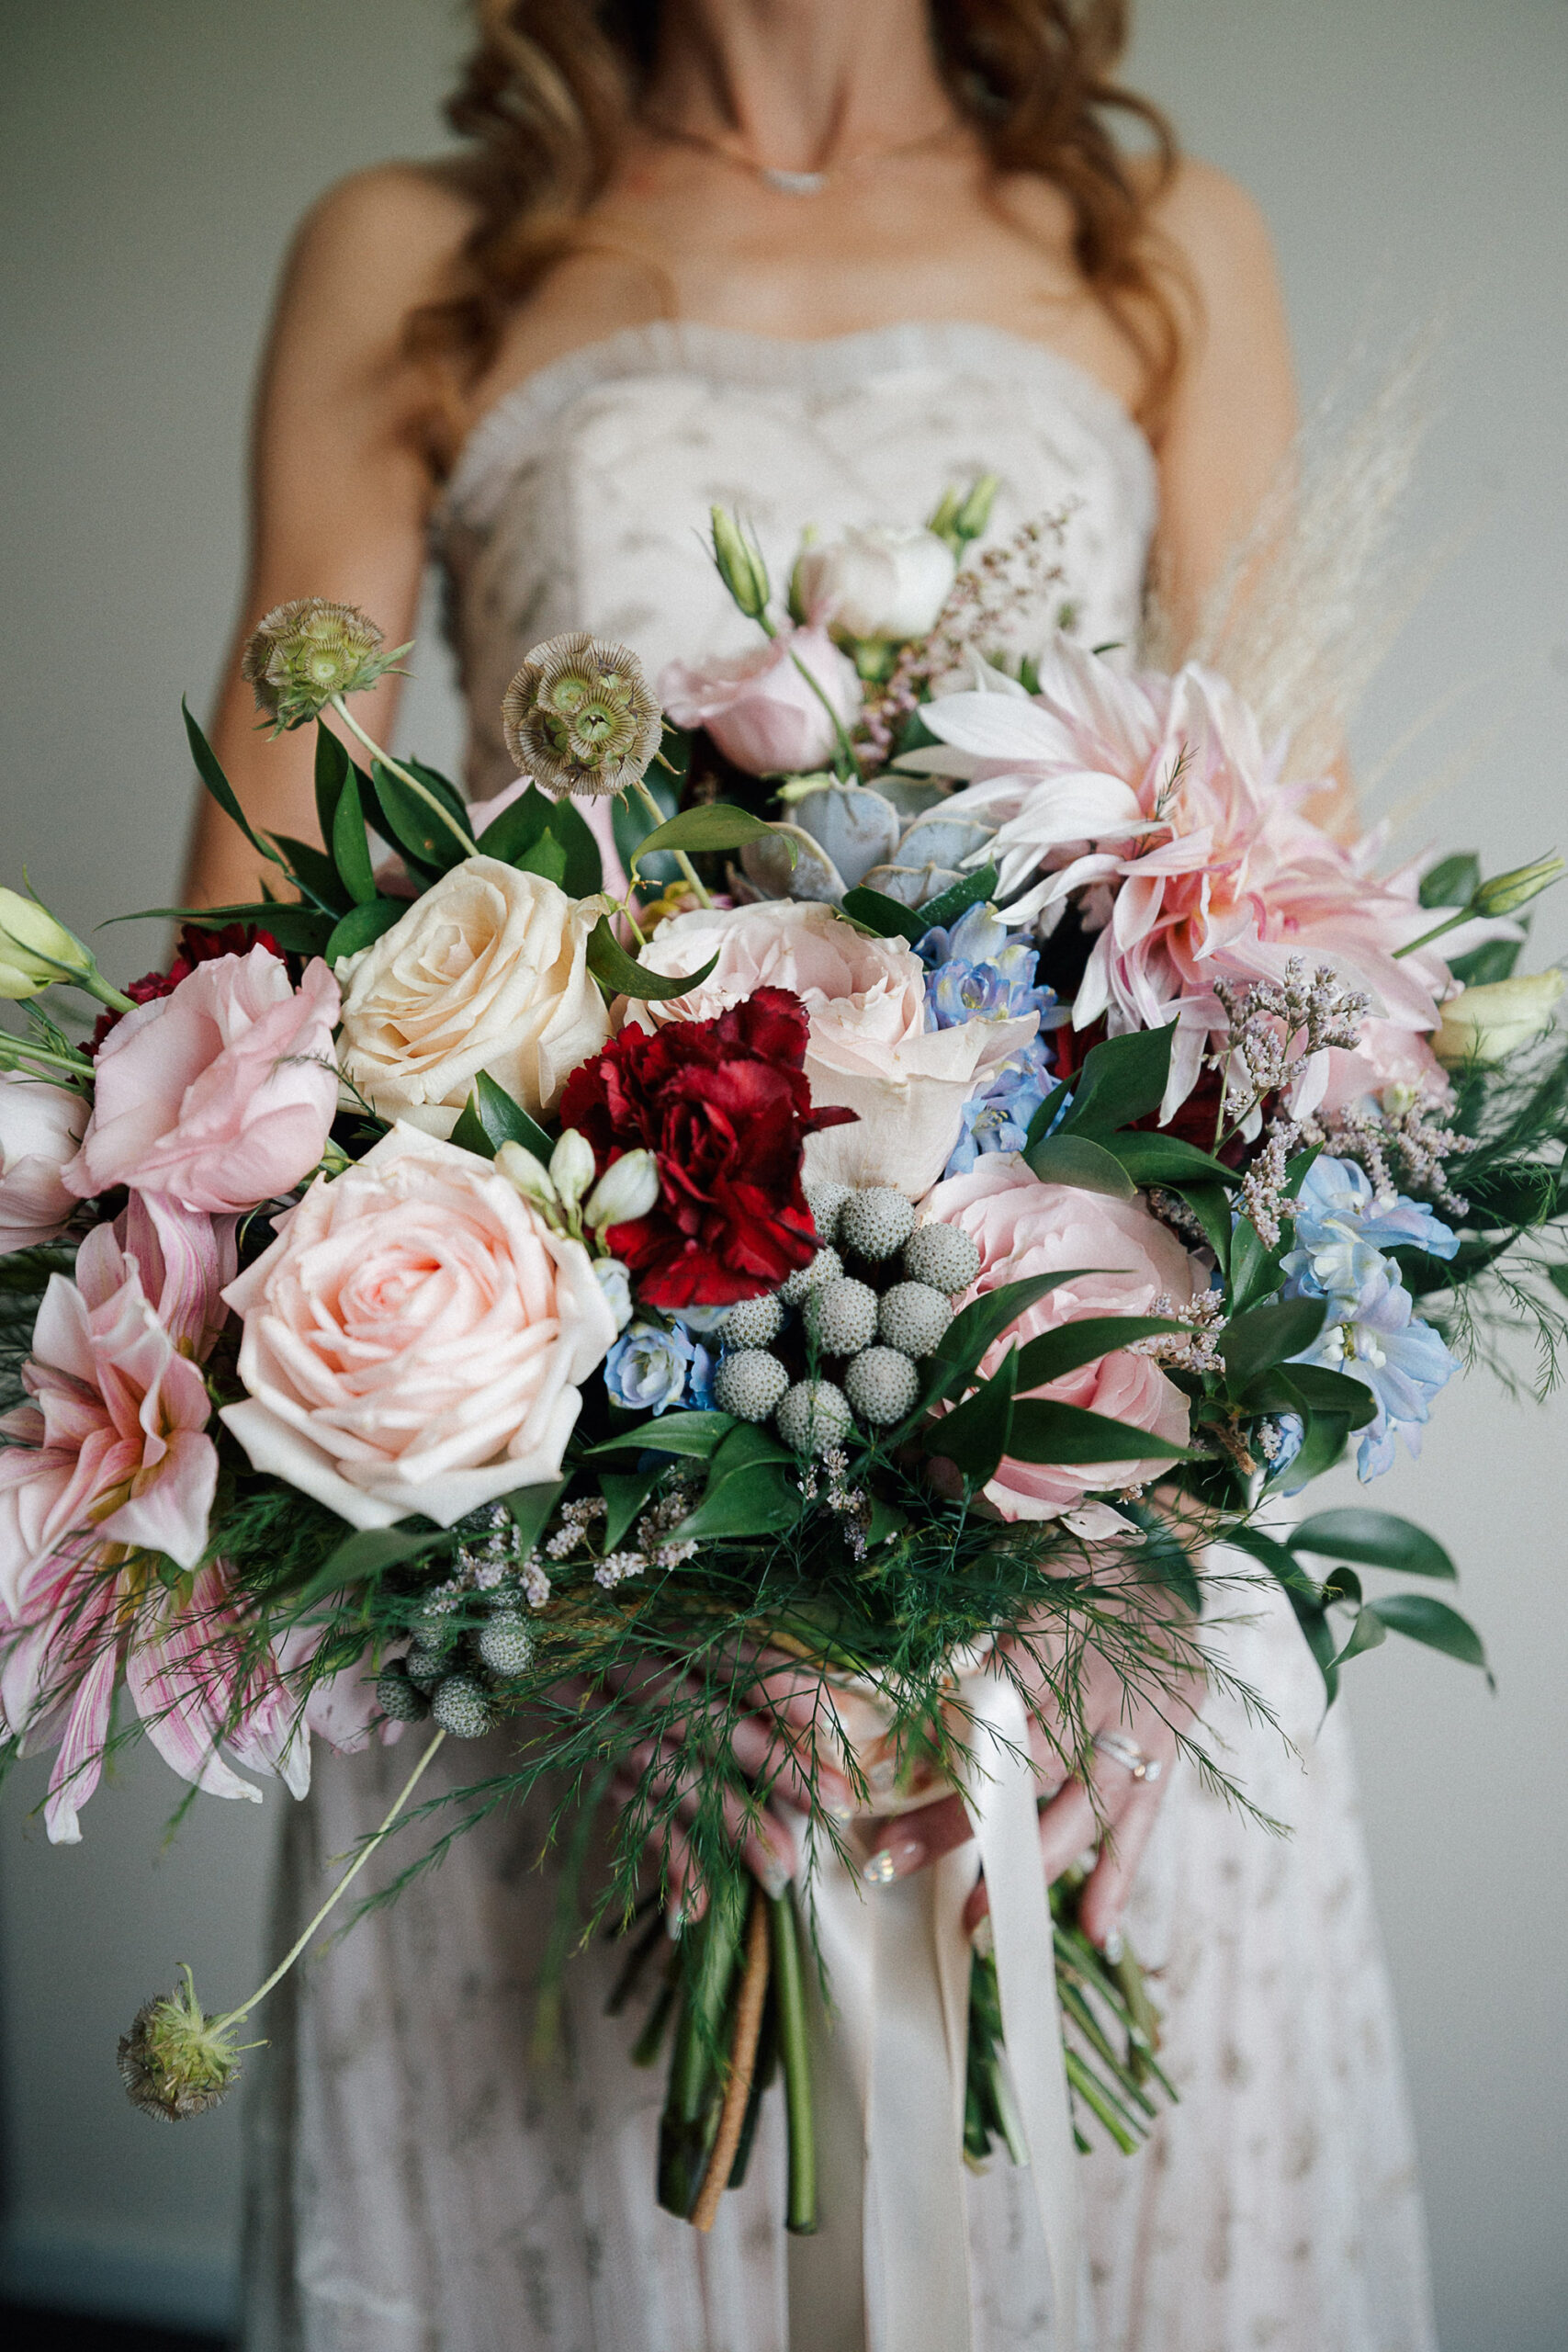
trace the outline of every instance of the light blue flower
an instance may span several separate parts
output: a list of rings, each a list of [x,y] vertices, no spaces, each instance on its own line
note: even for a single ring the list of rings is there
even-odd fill
[[[996,1070],[986,1092],[972,1097],[963,1110],[963,1131],[943,1172],[946,1177],[970,1173],[979,1157],[990,1153],[1023,1150],[1031,1121],[1056,1085],[1050,1074],[1046,1049],[1038,1038]]]
[[[713,1385],[719,1359],[717,1348],[711,1349],[696,1340],[694,1344],[692,1361],[687,1374],[684,1401],[693,1409],[710,1410],[715,1408]]]
[[[1358,1472],[1363,1482],[1381,1476],[1393,1464],[1396,1435],[1403,1432],[1410,1454],[1420,1453],[1420,1429],[1427,1421],[1429,1402],[1461,1366],[1436,1330],[1413,1313],[1413,1302],[1394,1266],[1383,1260],[1352,1300],[1332,1295],[1328,1318],[1316,1342],[1296,1361],[1317,1363],[1361,1382],[1371,1390],[1379,1407],[1375,1419],[1362,1431],[1358,1451]]]
[[[937,1030],[977,1019],[998,1020],[1038,1012],[1043,1024],[1057,1005],[1054,990],[1035,986],[1038,949],[1027,934],[1010,935],[1004,919],[988,905],[974,905],[951,930],[936,927],[926,933],[917,949],[931,971],[927,985],[927,1020]]]
[[[697,1350],[683,1329],[637,1320],[611,1348],[604,1361],[605,1387],[612,1400],[629,1410],[659,1414],[682,1400]]]
[[[1301,1188],[1295,1219],[1295,1246],[1282,1261],[1292,1294],[1352,1300],[1389,1265],[1382,1251],[1395,1246],[1414,1246],[1443,1259],[1454,1256],[1459,1238],[1427,1206],[1401,1195],[1391,1204],[1379,1205],[1370,1179],[1356,1163],[1321,1156],[1312,1166]]]

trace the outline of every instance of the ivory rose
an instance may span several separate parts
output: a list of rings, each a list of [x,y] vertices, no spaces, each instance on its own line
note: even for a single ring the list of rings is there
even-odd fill
[[[0,1254],[41,1245],[57,1236],[75,1206],[74,1196],[63,1181],[63,1170],[78,1151],[89,1108],[79,1095],[17,1071],[0,1072]]]
[[[837,741],[834,716],[847,728],[860,713],[862,690],[856,671],[820,627],[786,630],[744,655],[713,661],[701,670],[678,661],[666,665],[659,679],[659,694],[668,718],[680,727],[704,727],[720,751],[743,771],[758,775],[818,769],[831,760]],[[797,664],[804,664],[811,678],[803,676]]]
[[[615,1319],[583,1246],[556,1234],[502,1176],[476,1156],[400,1123],[358,1163],[330,1182],[322,1177],[279,1223],[278,1238],[224,1294],[244,1323],[238,1370],[248,1397],[220,1414],[256,1467],[318,1498],[358,1528],[383,1527],[418,1510],[446,1525],[510,1489],[555,1478],[581,1406],[580,1385],[616,1338]]]
[[[604,1046],[611,1031],[606,1008],[586,964],[587,941],[602,910],[598,900],[576,901],[543,876],[521,872],[494,858],[476,855],[448,871],[378,942],[340,967],[347,979],[340,1043],[344,1074],[381,1116],[408,1122],[443,1138],[450,1136],[479,1071],[487,1072],[533,1115],[552,1107],[570,1070]]]
[[[296,990],[280,958],[261,944],[201,963],[168,995],[140,1005],[109,1031],[96,1057],[96,1106],[81,1149],[64,1173],[71,1191],[86,1197],[123,1183],[216,1216],[245,1210],[288,1192],[320,1161],[337,1107],[339,1091],[331,1039],[340,1003],[338,986],[320,959],[311,963]]]
[[[981,1252],[981,1271],[963,1303],[1006,1283],[1066,1269],[1097,1269],[1045,1295],[994,1343],[981,1363],[984,1375],[994,1371],[1009,1347],[1086,1317],[1151,1314],[1190,1302],[1205,1280],[1177,1238],[1142,1207],[1077,1188],[1043,1183],[1014,1155],[983,1157],[971,1173],[942,1182],[930,1193],[922,1220],[953,1224],[969,1235]],[[1136,1486],[1160,1474],[1166,1463],[1150,1458],[1088,1465],[1036,1464],[1006,1458],[984,1492],[1004,1519],[1042,1521],[1063,1517],[1089,1538],[1111,1532],[1114,1514],[1084,1499],[1099,1490]],[[1188,1402],[1150,1359],[1122,1351],[1107,1355],[1031,1393],[1116,1419],[1177,1445],[1189,1441]]]
[[[926,527],[874,525],[848,527],[839,539],[807,546],[796,560],[795,589],[806,610],[846,635],[862,639],[915,640],[930,634],[952,588],[956,571],[956,558],[946,541]]]
[[[716,953],[716,970],[686,996],[631,1010],[643,1024],[714,1016],[763,987],[783,988],[801,998],[810,1019],[805,1069],[815,1107],[842,1106],[858,1114],[858,1123],[807,1136],[806,1180],[893,1185],[918,1198],[938,1180],[960,1136],[965,1102],[989,1082],[990,1074],[1034,1035],[1039,1016],[971,1021],[941,1030],[927,1030],[925,967],[904,940],[865,937],[830,908],[812,902],[772,901],[732,910],[680,914],[661,925],[641,958],[649,967],[671,977],[697,969]]]

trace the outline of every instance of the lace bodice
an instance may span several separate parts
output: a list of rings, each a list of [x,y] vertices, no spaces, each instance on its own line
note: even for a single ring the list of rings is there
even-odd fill
[[[988,541],[1041,514],[1061,514],[1061,595],[1053,614],[1091,645],[1134,635],[1155,507],[1155,463],[1145,439],[1113,397],[1077,365],[1024,338],[977,324],[911,324],[808,343],[782,342],[702,325],[662,323],[627,331],[547,366],[498,402],[471,435],[434,524],[434,548],[449,579],[448,622],[473,722],[468,780],[474,797],[488,798],[513,777],[498,724],[503,689],[528,649],[548,635],[584,626],[631,645],[653,677],[669,659],[739,650],[756,639],[718,583],[701,537],[710,504],[736,505],[754,525],[777,582],[784,580],[804,526],[829,535],[849,523],[921,521],[946,485],[991,470],[1001,477]]]

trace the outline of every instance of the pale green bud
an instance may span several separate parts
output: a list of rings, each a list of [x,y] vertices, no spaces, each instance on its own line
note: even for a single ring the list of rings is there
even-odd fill
[[[87,948],[36,901],[8,888],[0,888],[0,998],[21,1001],[62,980],[77,979],[96,972],[95,961]]]
[[[1481,883],[1471,897],[1470,910],[1474,915],[1491,918],[1510,916],[1560,879],[1568,868],[1561,855],[1551,854],[1521,867]]]
[[[626,1153],[613,1164],[595,1188],[583,1211],[584,1222],[593,1230],[633,1222],[649,1214],[660,1198],[660,1182],[655,1154],[643,1148]]]
[[[573,1211],[594,1179],[595,1160],[592,1146],[580,1131],[569,1128],[562,1133],[552,1152],[548,1172],[558,1196],[568,1212]]]
[[[508,1140],[498,1148],[493,1164],[497,1172],[505,1178],[525,1199],[547,1215],[558,1209],[558,1198],[550,1173],[535,1156],[515,1141]]]
[[[759,621],[764,616],[771,595],[771,583],[765,561],[755,538],[734,515],[716,505],[710,509],[714,559],[719,574],[739,609],[748,617]]]
[[[1440,1024],[1431,1042],[1435,1056],[1447,1068],[1461,1068],[1471,1062],[1492,1064],[1506,1060],[1551,1024],[1565,982],[1562,970],[1551,969],[1464,989],[1442,1004]]]

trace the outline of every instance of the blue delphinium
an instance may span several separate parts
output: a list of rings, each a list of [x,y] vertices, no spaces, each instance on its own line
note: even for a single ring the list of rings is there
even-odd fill
[[[1362,1433],[1358,1452],[1358,1473],[1365,1482],[1392,1467],[1397,1433],[1404,1432],[1408,1451],[1416,1454],[1430,1401],[1460,1367],[1437,1331],[1415,1314],[1398,1266],[1378,1245],[1418,1247],[1436,1256],[1452,1258],[1458,1237],[1425,1205],[1403,1196],[1381,1204],[1364,1170],[1351,1162],[1319,1157],[1302,1185],[1295,1221],[1295,1246],[1283,1261],[1288,1295],[1326,1298],[1330,1306],[1319,1338],[1299,1361],[1319,1363],[1364,1383],[1377,1400],[1377,1416]]]
[[[1054,990],[1035,986],[1038,947],[1026,934],[1010,934],[1003,916],[983,902],[971,907],[952,929],[934,927],[919,941],[918,951],[928,967],[927,1017],[931,1026],[940,1029],[978,1019],[999,1020],[1038,1012],[1043,1023],[1057,1006]]]
[[[604,1362],[605,1388],[613,1401],[627,1409],[658,1415],[683,1400],[699,1350],[690,1336],[678,1324],[671,1328],[637,1319],[610,1349]]]
[[[1037,1038],[992,1073],[987,1091],[973,1096],[964,1107],[962,1132],[943,1172],[948,1177],[970,1173],[979,1157],[987,1153],[1022,1151],[1034,1114],[1055,1091],[1066,1097],[1050,1073],[1046,1048]]]

